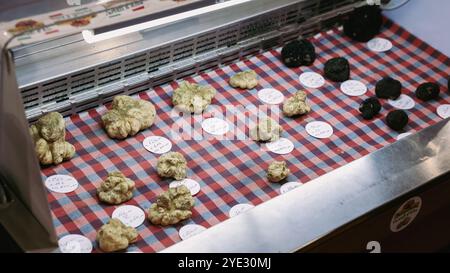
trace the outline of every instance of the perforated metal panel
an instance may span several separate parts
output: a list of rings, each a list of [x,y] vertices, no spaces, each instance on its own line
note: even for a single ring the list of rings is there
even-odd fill
[[[310,1],[298,1],[294,4],[263,14],[247,18],[241,21],[231,23],[197,34],[192,37],[183,37],[168,44],[141,50],[135,54],[105,62],[96,66],[90,67],[59,77],[35,82],[30,85],[20,86],[27,116],[30,121],[34,121],[43,114],[50,111],[58,111],[66,116],[86,110],[111,101],[116,94],[134,94],[165,83],[191,75],[216,68],[221,65],[226,65],[243,58],[280,45],[301,35],[307,37],[313,35],[319,31],[339,24],[342,17],[362,2],[358,0],[314,0]]]

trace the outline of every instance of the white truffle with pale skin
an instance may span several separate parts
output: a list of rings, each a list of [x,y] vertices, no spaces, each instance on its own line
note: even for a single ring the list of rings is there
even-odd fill
[[[181,221],[188,219],[192,216],[192,208],[194,207],[195,201],[191,194],[189,189],[186,186],[182,185],[175,188],[171,188],[166,192],[157,197],[157,201],[151,205],[148,211],[148,218],[151,223],[155,225],[160,225],[164,226],[176,224]]]
[[[123,95],[115,97],[112,103],[112,107],[102,118],[103,125],[107,133],[111,138],[122,139],[135,135],[140,131],[150,127],[154,122],[156,114],[155,108],[151,102],[139,99],[135,99],[129,96],[121,96]]]
[[[182,112],[200,114],[210,105],[212,100],[216,93],[215,89],[209,86],[204,86],[197,84],[187,82],[183,82],[174,92],[172,98],[172,102],[174,106]]]
[[[181,180],[187,177],[187,161],[181,153],[177,152],[171,152],[164,154],[158,158],[157,163],[157,171],[158,175],[162,177],[173,178],[177,180]]]
[[[252,128],[250,128],[250,138],[255,141],[264,142],[269,142],[278,140],[282,131],[282,128],[277,122],[270,118],[260,118],[258,124]]]
[[[258,85],[257,73],[252,70],[248,70],[246,71],[240,72],[236,74],[230,78],[230,85],[235,88],[246,89],[252,89]]]
[[[105,252],[112,252],[126,249],[130,244],[136,242],[138,236],[138,232],[132,227],[124,225],[120,220],[113,218],[106,224],[101,227],[97,233],[97,240],[99,244],[100,249]]]
[[[65,141],[65,122],[62,115],[56,112],[51,112],[40,118],[35,124],[30,126],[30,133],[35,144],[35,151],[38,157],[39,161],[42,165],[59,164],[64,161],[72,158],[75,153],[75,147],[71,144]]]
[[[126,177],[120,172],[113,172],[108,174],[108,176],[105,181],[102,182],[100,186],[97,190],[99,198],[101,201],[109,204],[116,205],[120,204],[129,200],[133,197],[133,192],[135,188],[135,183],[130,179]]]
[[[267,172],[267,177],[270,182],[278,183],[279,182],[287,178],[287,177],[290,173],[290,171],[285,161],[273,161],[269,166]]]
[[[307,96],[305,92],[304,92],[300,90],[293,95],[284,102],[283,107],[283,111],[284,115],[290,117],[299,115],[303,115],[311,111],[311,108],[306,101]]]

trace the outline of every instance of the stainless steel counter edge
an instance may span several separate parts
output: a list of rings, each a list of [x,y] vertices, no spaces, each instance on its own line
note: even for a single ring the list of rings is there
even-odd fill
[[[165,249],[162,253],[199,252],[209,253],[214,252],[274,252],[293,252],[326,235],[344,225],[405,194],[425,184],[435,178],[450,172],[450,120],[447,119],[352,162],[307,183],[292,191],[263,203],[245,213],[220,223],[193,237]]]

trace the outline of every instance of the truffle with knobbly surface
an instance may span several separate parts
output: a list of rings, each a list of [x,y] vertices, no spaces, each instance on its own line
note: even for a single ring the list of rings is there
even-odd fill
[[[116,205],[120,204],[129,200],[133,197],[133,192],[135,188],[135,183],[130,179],[124,176],[121,172],[117,171],[118,172],[113,172],[108,174],[108,176],[105,181],[103,181],[97,191],[100,200],[106,203]]]
[[[326,78],[332,81],[337,82],[343,82],[349,79],[350,75],[350,65],[346,58],[340,57],[336,57],[338,58],[333,58],[329,60],[325,63],[324,70],[324,74]]]
[[[117,219],[113,218],[106,224],[101,227],[97,233],[97,240],[99,244],[100,249],[105,252],[112,252],[126,249],[130,244],[136,242],[138,236],[138,232],[132,227],[127,226]]]
[[[301,115],[303,115],[311,111],[311,108],[306,101],[307,96],[305,92],[304,92],[300,90],[293,95],[284,102],[283,107],[283,112],[285,116],[291,117]]]
[[[267,172],[267,177],[270,182],[278,183],[279,182],[287,178],[287,177],[290,173],[290,171],[285,161],[273,161],[269,166]]]
[[[256,72],[252,70],[248,70],[246,71],[240,72],[236,74],[230,78],[230,85],[235,88],[246,89],[252,89],[258,85],[258,81]]]
[[[401,94],[402,85],[401,82],[390,77],[386,77],[376,83],[375,90],[376,95],[378,98],[395,100],[399,98]]]
[[[187,177],[187,161],[181,153],[177,152],[170,152],[165,154],[161,155],[157,161],[157,171],[158,175],[162,177],[173,178],[177,180],[181,180]]]
[[[186,82],[182,82],[178,88],[174,90],[172,97],[172,102],[175,107],[182,112],[200,114],[211,104],[212,100],[216,93],[215,89],[209,86],[204,86],[197,84]]]
[[[303,39],[301,40],[295,40],[288,43],[282,48],[281,55],[282,62],[289,68],[294,68],[302,66],[308,66],[312,65],[316,58],[316,55],[314,45],[307,40]]]
[[[269,142],[278,140],[282,131],[282,127],[274,120],[270,118],[266,117],[262,118],[260,118],[258,124],[251,128],[250,129],[249,133],[252,140],[262,142]]]

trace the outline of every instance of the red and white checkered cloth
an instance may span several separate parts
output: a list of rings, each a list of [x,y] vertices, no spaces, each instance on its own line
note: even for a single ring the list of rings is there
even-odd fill
[[[257,205],[278,195],[281,184],[269,183],[265,175],[269,163],[274,160],[287,160],[291,173],[287,180],[305,183],[334,169],[394,142],[398,134],[387,127],[384,121],[386,114],[393,108],[384,99],[382,113],[371,121],[362,120],[358,108],[363,99],[374,95],[374,85],[383,77],[389,75],[401,80],[404,93],[413,97],[417,105],[408,112],[410,120],[407,131],[416,132],[441,120],[436,113],[437,106],[443,103],[450,103],[450,95],[447,89],[447,79],[450,74],[448,58],[394,23],[387,21],[383,32],[378,36],[389,39],[393,44],[392,50],[384,53],[372,52],[366,48],[366,44],[351,42],[338,28],[310,39],[319,55],[313,66],[294,69],[286,68],[279,60],[279,50],[273,50],[232,65],[188,79],[190,81],[213,86],[218,92],[213,101],[213,105],[262,105],[255,93],[262,88],[275,88],[281,91],[286,97],[300,89],[306,90],[313,111],[307,115],[294,119],[282,117],[280,123],[284,130],[283,135],[294,143],[295,150],[287,155],[277,155],[262,149],[260,145],[250,140],[220,140],[213,138],[198,140],[182,140],[174,142],[172,150],[181,152],[188,160],[188,177],[201,183],[201,191],[195,196],[196,204],[191,219],[172,227],[162,227],[151,225],[147,220],[138,229],[140,237],[128,250],[139,249],[144,252],[156,252],[180,241],[178,229],[188,222],[210,227],[227,219],[230,208],[239,203],[249,203]],[[58,237],[69,233],[85,235],[95,243],[96,232],[110,217],[116,207],[100,203],[96,195],[96,189],[111,171],[119,170],[136,182],[136,191],[133,199],[126,203],[138,206],[146,210],[159,194],[168,189],[170,180],[159,178],[155,170],[157,155],[148,152],[141,143],[147,136],[156,135],[170,138],[170,131],[175,119],[171,115],[171,96],[178,83],[172,83],[138,95],[143,99],[153,101],[157,110],[157,120],[151,128],[141,132],[135,137],[120,141],[110,139],[101,127],[101,116],[105,111],[104,106],[67,119],[67,140],[76,146],[76,154],[73,159],[58,166],[42,169],[43,178],[56,174],[67,174],[76,178],[81,185],[70,194],[47,193]],[[351,65],[351,78],[361,81],[367,85],[368,91],[363,97],[348,97],[339,90],[339,84],[326,81],[324,86],[316,90],[305,89],[297,78],[304,71],[322,72],[325,61],[338,56],[346,57]],[[255,90],[238,90],[229,86],[228,80],[233,74],[245,69],[254,69],[260,78],[260,84]],[[415,98],[414,91],[419,84],[426,81],[438,82],[442,88],[439,101],[422,102]],[[334,135],[327,139],[315,139],[307,134],[304,128],[308,121],[323,120],[334,126]]]

